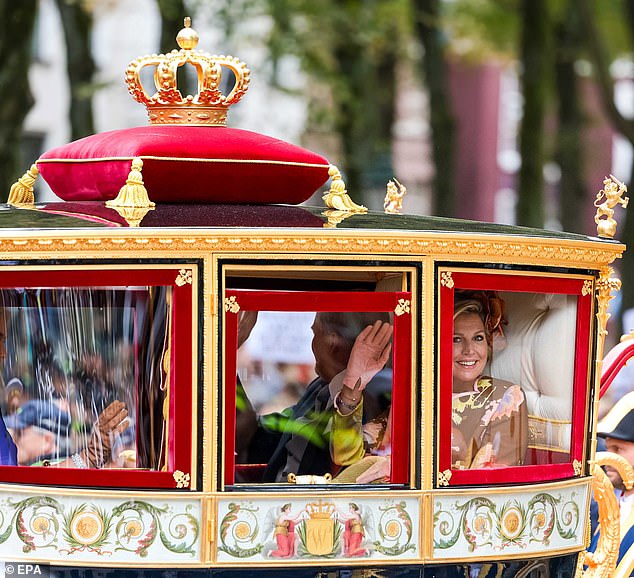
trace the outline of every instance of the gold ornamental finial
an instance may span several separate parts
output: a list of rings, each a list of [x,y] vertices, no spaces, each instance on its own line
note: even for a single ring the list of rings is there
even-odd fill
[[[240,100],[248,88],[250,80],[250,72],[245,63],[232,56],[212,55],[195,49],[198,44],[199,37],[195,30],[191,28],[191,20],[188,16],[184,21],[184,27],[178,34],[176,40],[181,50],[172,50],[169,54],[151,55],[140,57],[130,62],[125,73],[125,79],[129,92],[136,101],[146,106],[151,124],[216,125],[225,126],[228,108]],[[185,65],[193,66],[197,74],[197,94],[183,96],[177,85],[177,72],[180,67]],[[146,92],[141,80],[141,71],[147,66],[154,67],[154,83],[157,91],[151,96]],[[223,78],[223,71],[232,73],[234,82],[226,94],[220,89]]]
[[[597,193],[594,204],[597,208],[595,219],[597,226],[597,232],[599,237],[608,238],[613,238],[616,232],[617,223],[614,218],[614,208],[618,203],[624,208],[628,206],[629,198],[623,196],[627,191],[626,185],[611,175],[603,180],[604,188]]]
[[[354,203],[347,193],[346,186],[336,165],[330,165],[329,170],[329,175],[331,178],[331,186],[329,191],[322,196],[322,198],[328,208],[353,213],[365,213],[369,210],[365,206]]]
[[[199,37],[195,30],[191,28],[191,17],[185,17],[184,22],[184,27],[178,34],[176,38],[178,44],[181,49],[187,50],[191,50],[195,49],[199,41]]]

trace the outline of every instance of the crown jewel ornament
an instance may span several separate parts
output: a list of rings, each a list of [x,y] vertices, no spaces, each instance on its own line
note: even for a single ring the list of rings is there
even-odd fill
[[[134,59],[126,68],[125,79],[129,92],[136,101],[146,106],[151,124],[207,125],[225,126],[228,108],[240,100],[248,88],[250,77],[250,72],[245,63],[232,56],[218,56],[195,50],[199,39],[198,34],[191,27],[191,20],[188,16],[184,22],[185,26],[176,37],[180,50],[173,49],[169,54],[150,55]],[[177,68],[187,64],[193,66],[197,74],[197,94],[183,96],[177,85]],[[141,71],[146,67],[155,67],[154,75],[155,93],[151,96],[146,92],[140,79]],[[226,94],[220,90],[224,72],[232,71],[234,84]]]

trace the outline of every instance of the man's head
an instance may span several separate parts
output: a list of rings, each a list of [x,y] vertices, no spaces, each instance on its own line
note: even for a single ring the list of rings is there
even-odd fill
[[[389,322],[389,314],[382,312],[318,312],[312,325],[313,335],[312,348],[315,359],[315,371],[322,379],[329,381],[346,367],[355,339],[364,328],[378,320]]]
[[[54,401],[36,400],[26,401],[14,414],[5,417],[5,424],[11,432],[18,451],[18,463],[22,465],[32,464],[42,457],[58,454],[64,454],[68,442],[71,422],[71,416],[60,408]]]
[[[624,458],[634,467],[634,391],[622,397],[612,408],[608,413],[600,422],[597,429],[597,435],[605,439],[607,451],[620,455]],[[616,470],[608,466],[606,472],[614,486],[618,488],[622,488],[622,481],[620,476]]]

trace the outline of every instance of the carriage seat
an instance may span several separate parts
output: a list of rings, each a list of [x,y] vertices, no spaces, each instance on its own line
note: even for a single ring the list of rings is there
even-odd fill
[[[500,292],[500,296],[505,300],[508,325],[504,327],[505,337],[495,341],[490,370],[492,376],[521,385],[526,397],[529,417],[529,448],[525,463],[557,463],[568,461],[571,441],[573,386],[575,351],[577,303],[575,296],[566,295]]]

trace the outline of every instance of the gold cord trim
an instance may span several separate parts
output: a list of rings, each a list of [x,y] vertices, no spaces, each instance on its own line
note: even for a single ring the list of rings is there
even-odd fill
[[[547,423],[567,425],[571,425],[573,423],[569,420],[561,420],[549,418],[545,418],[541,416],[537,416],[529,414],[528,417],[533,420],[535,421]]]
[[[167,161],[188,162],[213,163],[248,164],[265,164],[287,166],[293,166],[313,168],[327,168],[331,165],[316,163],[306,163],[287,161],[281,161],[261,159],[233,159],[211,158],[175,157],[166,157],[147,155],[148,156],[128,157],[104,157],[81,159],[66,159],[50,158],[37,160],[38,164],[45,163],[81,163],[100,162],[123,161],[131,161],[137,158],[143,160]]]

